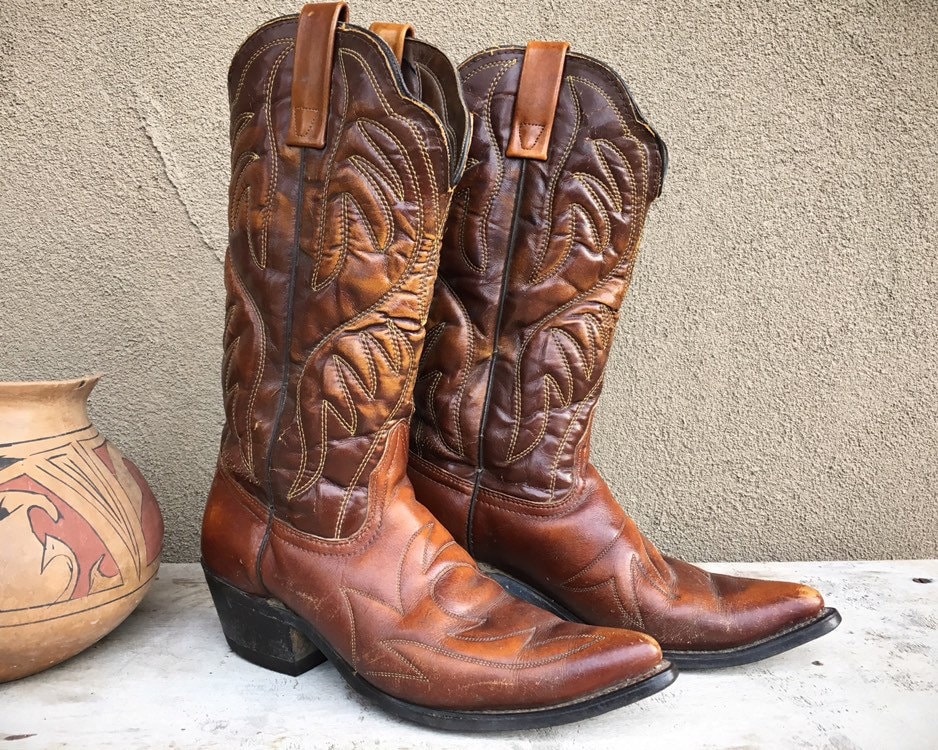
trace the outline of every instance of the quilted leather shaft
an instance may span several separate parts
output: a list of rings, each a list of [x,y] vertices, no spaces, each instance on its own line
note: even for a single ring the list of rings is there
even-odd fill
[[[504,48],[477,54],[460,68],[475,127],[467,170],[455,193],[416,391],[417,403],[410,474],[419,498],[476,557],[535,587],[587,623],[643,630],[656,638],[666,650],[734,650],[816,618],[824,605],[821,596],[810,587],[713,575],[691,565],[662,555],[624,512],[589,459],[589,432],[621,303],[627,289],[649,206],[660,192],[665,156],[664,146],[642,118],[621,81],[603,63],[568,53],[546,161],[505,157],[524,49]],[[535,127],[525,137],[539,137]]]
[[[278,513],[302,530],[329,538],[347,537],[360,527],[367,512],[367,482],[382,453],[390,425],[411,417],[411,393],[438,256],[439,238],[450,195],[450,154],[445,134],[428,108],[398,95],[375,71],[388,79],[388,62],[367,34],[347,25],[337,35],[327,147],[321,150],[288,147],[281,136],[289,124],[295,21],[283,20],[267,25],[237,52],[230,74],[232,165],[230,200],[230,249],[226,266],[228,309],[223,370],[227,423],[222,454],[225,464],[243,485],[272,499]]]
[[[483,485],[490,489],[512,493],[522,486],[527,499],[546,503],[569,492],[574,482],[574,452],[583,438],[602,385],[602,375],[622,299],[630,278],[648,207],[661,188],[663,160],[655,133],[642,122],[621,82],[591,60],[569,53],[547,161],[504,158],[524,50],[512,48],[475,56],[461,68],[468,104],[476,119],[468,169],[454,196],[417,394],[419,415],[414,442],[418,453],[470,479],[483,451]],[[507,283],[500,335],[495,338],[502,282]],[[478,438],[485,398],[490,399],[485,434]],[[514,230],[517,252],[506,268],[506,254]],[[497,347],[492,389],[488,388],[489,367]]]

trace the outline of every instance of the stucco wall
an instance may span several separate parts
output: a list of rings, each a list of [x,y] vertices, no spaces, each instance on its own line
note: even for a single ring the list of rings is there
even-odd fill
[[[695,559],[913,557],[938,555],[938,371],[938,264],[936,260],[938,181],[938,7],[933,0],[717,2],[674,0],[431,3],[355,2],[353,21],[408,21],[458,60],[486,46],[535,38],[568,38],[577,50],[606,59],[624,75],[643,110],[670,145],[672,164],[664,195],[649,218],[642,254],[621,323],[595,432],[594,456],[623,502],[666,550]],[[0,379],[20,379],[107,373],[91,404],[97,425],[141,465],[167,516],[167,559],[195,560],[201,507],[210,481],[222,419],[219,378],[228,161],[225,79],[229,57],[248,32],[269,17],[296,10],[299,3],[111,0],[90,3],[2,0],[0,15]]]

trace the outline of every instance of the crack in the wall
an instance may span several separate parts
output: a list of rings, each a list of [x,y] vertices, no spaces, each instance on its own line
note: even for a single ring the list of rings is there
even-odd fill
[[[152,111],[157,110],[156,105],[135,91],[132,106],[140,120],[143,132],[160,162],[164,174],[173,190],[174,195],[183,209],[189,223],[195,230],[199,239],[205,248],[209,250],[220,263],[224,263],[225,249],[220,249],[213,244],[202,225],[195,217],[180,187],[181,181],[169,152],[162,129],[152,121],[153,117],[148,115],[145,109]]]

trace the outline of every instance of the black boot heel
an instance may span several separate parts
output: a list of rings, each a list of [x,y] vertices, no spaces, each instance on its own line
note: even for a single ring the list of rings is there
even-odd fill
[[[299,675],[323,663],[327,659],[307,637],[290,624],[293,614],[277,602],[245,593],[218,578],[206,569],[205,576],[228,644],[235,653],[253,663],[275,671],[293,676]]]

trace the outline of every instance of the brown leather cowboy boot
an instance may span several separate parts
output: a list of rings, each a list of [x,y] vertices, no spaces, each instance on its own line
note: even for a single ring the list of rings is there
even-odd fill
[[[665,145],[643,119],[621,79],[598,60],[567,52],[565,43],[533,43],[526,48],[490,49],[467,60],[460,69],[465,94],[475,125],[467,169],[454,195],[416,393],[417,405],[410,472],[417,496],[507,589],[572,621],[642,630],[657,638],[669,659],[682,668],[728,666],[765,658],[820,636],[838,625],[838,612],[825,607],[819,592],[805,586],[716,575],[660,554],[624,512],[589,459],[590,424],[621,302],[628,286],[647,211],[660,192],[666,161]]]
[[[469,127],[456,72],[440,52],[416,40],[407,43],[415,70],[434,84],[434,97],[414,98],[389,47],[369,31],[345,23],[344,3],[306,5],[301,15],[276,19],[253,33],[235,55],[230,74],[232,165],[229,250],[225,270],[228,301],[223,372],[226,419],[218,466],[203,522],[203,563],[225,635],[234,651],[256,663],[294,676],[329,659],[353,688],[398,716],[434,727],[485,730],[545,726],[586,718],[652,694],[675,677],[654,640],[644,634],[572,624],[508,595],[485,575],[414,496],[406,472],[412,391],[451,190],[463,170]]]

